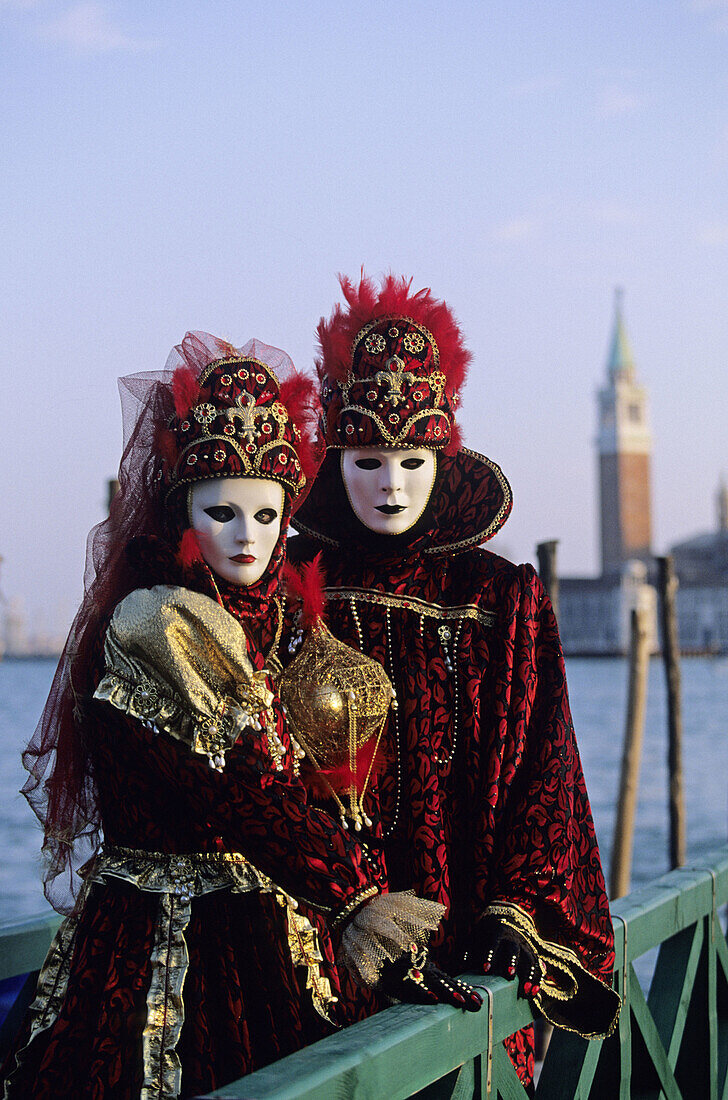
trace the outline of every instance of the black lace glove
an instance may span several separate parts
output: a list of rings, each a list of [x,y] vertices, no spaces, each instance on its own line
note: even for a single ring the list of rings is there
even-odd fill
[[[394,961],[386,960],[382,966],[377,988],[388,996],[407,1003],[426,1004],[445,1003],[474,1013],[482,1007],[482,998],[473,987],[444,973],[427,958],[427,949],[413,943],[401,957]]]
[[[501,976],[508,979],[518,976],[519,996],[532,997],[540,991],[541,969],[536,956],[517,932],[503,924],[497,917],[485,915],[476,922],[474,933],[474,961],[481,966],[484,973]]]

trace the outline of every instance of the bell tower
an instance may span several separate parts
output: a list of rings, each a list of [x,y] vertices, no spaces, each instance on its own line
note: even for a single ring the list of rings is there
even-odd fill
[[[622,319],[622,289],[615,291],[615,311],[613,331],[607,363],[606,385],[598,392],[598,442],[600,481],[600,518],[602,575],[621,573],[625,563],[632,559],[647,561],[651,556],[651,508],[650,467],[652,440],[649,425],[647,392],[638,382],[631,350]]]

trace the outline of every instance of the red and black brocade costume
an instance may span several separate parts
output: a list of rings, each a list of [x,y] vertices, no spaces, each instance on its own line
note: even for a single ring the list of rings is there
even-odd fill
[[[316,926],[321,950],[320,977],[329,980],[334,997],[340,992],[331,943],[321,912],[333,917],[359,895],[373,893],[372,876],[359,846],[327,814],[309,805],[304,787],[294,774],[290,741],[279,703],[275,699],[276,730],[286,751],[281,771],[275,769],[263,733],[250,728],[227,754],[224,771],[216,771],[184,744],[99,700],[85,699],[84,720],[105,842],[96,863],[90,865],[76,912],[65,924],[46,962],[46,991],[32,1009],[7,1068],[9,1097],[158,1097],[176,1095],[181,1074],[181,1096],[212,1090],[331,1032],[331,1026],[315,1013],[306,980],[318,981],[319,965],[294,966],[288,931],[305,911]],[[263,669],[276,633],[277,615],[273,598],[256,602],[235,586],[221,586],[221,603],[245,627],[250,661],[256,669]],[[159,554],[152,567],[146,548],[143,587],[181,581],[172,555]],[[146,1002],[160,962],[159,942],[167,978],[154,1018]],[[331,1021],[346,1022],[345,1008],[322,997]],[[267,876],[272,882],[260,889],[250,882],[234,893],[242,872],[253,878]],[[209,571],[197,567],[197,589],[210,596]],[[242,853],[254,868],[225,863],[227,853]],[[295,915],[285,894],[304,903]],[[181,964],[185,973],[183,990],[174,972]],[[103,673],[100,642],[96,680]],[[106,852],[106,875],[97,873]],[[228,866],[238,873],[225,882]]]
[[[611,920],[589,804],[572,725],[560,641],[550,601],[532,567],[514,565],[476,545],[497,530],[510,511],[510,490],[497,465],[464,449],[452,457],[440,454],[438,478],[423,519],[406,535],[385,537],[369,533],[354,517],[342,488],[338,453],[330,450],[310,497],[294,521],[301,535],[289,541],[289,557],[300,562],[321,551],[327,586],[328,623],[335,636],[382,662],[398,694],[399,710],[391,713],[383,736],[384,770],[368,796],[367,810],[384,851],[391,890],[409,889],[447,906],[446,918],[432,942],[433,961],[450,973],[474,968],[475,924],[488,907],[506,904],[500,919],[531,918],[543,945],[574,955],[570,972],[582,974],[579,994],[549,1013],[553,1021],[588,1035],[610,1028],[619,999],[601,983],[611,983],[614,954]],[[532,1063],[519,1035],[508,1048],[524,1081],[531,1075]]]

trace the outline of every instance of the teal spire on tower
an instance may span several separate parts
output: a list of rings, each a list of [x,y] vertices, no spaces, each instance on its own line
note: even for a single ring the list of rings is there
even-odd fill
[[[629,381],[633,381],[635,377],[635,366],[631,348],[624,325],[622,314],[622,305],[624,294],[623,288],[617,287],[615,291],[615,313],[613,330],[610,349],[607,362],[608,372],[611,379],[622,378]]]

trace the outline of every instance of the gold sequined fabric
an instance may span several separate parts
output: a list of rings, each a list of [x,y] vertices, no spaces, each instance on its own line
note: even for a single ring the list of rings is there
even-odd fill
[[[432,932],[436,931],[445,912],[445,905],[417,897],[412,891],[378,895],[363,906],[348,923],[343,931],[336,963],[345,964],[363,986],[374,987],[378,984],[383,964],[387,961],[395,962],[414,944],[421,948],[426,945]]]
[[[322,955],[316,930],[305,915],[299,913],[297,903],[238,852],[189,853],[161,853],[115,846],[105,846],[86,871],[86,883],[122,880],[142,890],[159,894],[159,910],[152,957],[152,978],[147,997],[147,1018],[142,1041],[145,1078],[140,1100],[148,1100],[178,1096],[181,1083],[181,1065],[176,1047],[184,1020],[183,989],[189,963],[185,934],[190,919],[192,898],[225,888],[238,893],[260,890],[273,893],[286,914],[286,932],[292,964],[307,968],[306,988],[310,991],[315,1010],[331,1023],[328,1011],[336,1000],[329,981],[321,971]]]
[[[142,1036],[142,1055],[144,1078],[139,1100],[174,1100],[179,1096],[182,1084],[182,1064],[176,1049],[185,1019],[183,988],[189,965],[189,956],[185,936],[191,914],[190,898],[182,900],[169,893],[161,893],[151,958],[152,976],[147,995],[147,1017]]]
[[[230,852],[192,853],[162,853],[106,845],[86,870],[86,884],[116,879],[159,895],[159,910],[151,959],[152,977],[147,997],[147,1017],[142,1039],[144,1078],[141,1100],[157,1100],[179,1096],[182,1068],[176,1049],[185,1016],[183,990],[189,962],[185,933],[190,922],[192,898],[226,888],[238,893],[261,890],[275,894],[278,902],[286,911],[286,932],[292,964],[308,968],[306,985],[318,1014],[330,1021],[328,1010],[335,1001],[329,981],[321,971],[322,956],[316,930],[305,915],[298,912],[297,902],[279,888],[240,853]]]
[[[266,685],[265,674],[254,670],[248,657],[244,629],[233,616],[207,596],[180,587],[167,585],[133,591],[116,608],[106,635],[105,650],[106,671],[95,692],[95,697],[184,741],[194,752],[206,755],[212,760],[233,746],[240,734],[270,708],[273,697]]]
[[[306,988],[310,992],[315,1010],[330,1023],[335,1023],[328,1014],[330,1007],[339,1000],[333,993],[330,983],[321,970],[323,959],[317,931],[306,916],[299,912],[296,901],[280,891],[277,895],[278,904],[286,909],[288,944],[293,966],[305,966],[307,970]]]

